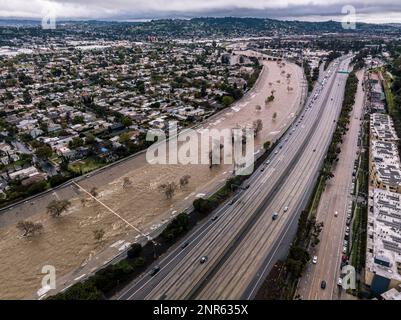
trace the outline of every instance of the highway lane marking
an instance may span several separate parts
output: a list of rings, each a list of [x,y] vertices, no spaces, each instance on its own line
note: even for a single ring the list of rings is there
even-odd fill
[[[282,212],[283,207],[287,204],[288,206],[292,207],[292,203],[288,203],[288,199],[276,199],[271,205],[267,207],[264,211],[265,212],[273,211],[274,208],[279,208],[278,212]],[[235,259],[235,256],[231,256],[229,261],[226,263],[226,267],[225,271],[229,269],[234,271],[229,272],[230,279],[232,279],[233,274],[239,275],[239,271],[235,271],[231,266],[231,265]],[[273,226],[273,229],[259,230],[259,235],[262,231],[264,235],[266,232],[272,233],[275,231],[280,231],[281,229],[275,224],[269,223],[269,226]],[[293,199],[294,197],[294,192],[299,193],[302,188],[298,185],[293,184],[293,187],[289,196],[287,197]],[[269,215],[265,215],[258,220],[258,224],[264,224],[267,222],[271,222]],[[254,244],[254,240],[250,241],[251,235],[251,231],[246,238],[241,243],[248,243],[250,247]],[[216,286],[216,281],[212,286],[207,289],[206,292],[212,291],[213,293],[217,292],[213,285]],[[312,159],[310,156],[308,161],[303,165],[307,167],[309,165],[309,161]],[[305,173],[301,170],[297,175],[301,176]],[[208,295],[208,298],[214,298],[216,297]],[[248,253],[247,259],[251,260]],[[264,242],[269,241],[271,239],[269,238]],[[260,276],[260,272],[257,272],[257,275]],[[233,280],[231,283],[238,283]],[[227,281],[227,277],[223,277]],[[245,270],[240,273],[243,274]],[[223,297],[227,299],[227,296]],[[217,298],[221,298],[220,296]],[[230,284],[230,282],[227,283]],[[227,288],[227,286],[224,287]]]
[[[325,155],[322,154],[320,158],[321,158]]]
[[[178,247],[174,250],[166,257],[160,262],[160,266],[165,261],[175,254],[177,255],[172,259],[164,266],[159,270],[161,271],[168,267],[171,263],[175,261],[175,260],[180,254],[184,252],[181,248],[182,247]],[[195,241],[207,231],[217,224],[214,224],[209,222],[209,225],[204,225],[199,229],[200,231],[202,227],[206,227],[203,231],[190,241],[189,242],[188,246],[195,242]],[[133,293],[129,296],[127,300],[130,300],[132,296],[134,296],[137,292],[141,290],[150,282],[155,278],[151,278],[148,280],[139,288]],[[228,207],[228,203],[225,204],[225,205],[216,212],[216,214],[219,214],[222,210],[227,208]],[[130,291],[133,287],[132,287],[128,289],[117,299],[119,300]],[[221,217],[223,217],[228,214],[229,210],[226,210],[226,211],[222,213]],[[161,277],[163,278],[159,280],[162,280],[166,278],[167,277]],[[138,284],[140,280],[141,279],[139,279]]]
[[[315,276],[313,276],[312,283],[310,287],[310,291],[308,297],[310,300],[311,296],[311,295],[314,291],[314,289],[317,277]],[[325,265],[325,261],[326,255],[325,256],[324,254],[322,263],[321,263],[315,268],[313,273],[316,274],[320,268],[321,265]],[[343,90],[340,90],[340,92],[337,93],[337,90],[335,93],[337,98],[338,94],[344,95],[343,94]],[[325,253],[327,250],[327,245],[328,243],[326,241]],[[315,293],[314,298],[315,300],[317,297],[317,293]],[[324,229],[323,234],[327,234]],[[332,221],[332,217],[330,216],[328,217],[331,217],[330,221]],[[319,274],[319,278],[321,274],[321,272],[320,271]],[[321,210],[317,211],[320,212]],[[338,101],[338,99],[335,100]],[[341,108],[340,109],[341,111]],[[320,249],[320,246],[319,247]]]
[[[258,179],[258,176],[256,174],[255,179]]]
[[[77,281],[81,279],[86,276],[86,274],[82,274],[82,275],[76,278],[74,278],[74,281]]]
[[[204,231],[208,231],[206,230],[208,229],[204,230]],[[174,253],[173,251],[172,255]],[[135,294],[137,291],[134,293]],[[170,261],[170,263],[171,263],[171,262]],[[150,280],[149,279],[149,281],[150,281]]]
[[[354,154],[352,163],[351,161],[348,163],[352,164],[355,160],[355,153],[354,151],[357,147],[358,133],[361,126],[361,124],[359,120],[357,122],[356,128],[354,134],[353,144],[351,146],[351,154]],[[346,215],[345,212],[343,216],[342,227],[342,234],[341,232],[342,237],[340,238],[344,239],[345,228],[343,227],[346,225],[345,220]],[[340,245],[337,251],[337,271],[338,269],[338,258],[341,254],[341,247]],[[359,106],[359,110],[358,111],[360,116],[363,110],[363,102],[362,100],[362,105]],[[351,197],[348,191],[344,196],[345,196],[347,200]],[[350,185],[352,180],[351,175],[348,179],[348,186]],[[346,208],[348,204],[348,201],[345,201],[345,208],[344,213],[346,210]],[[331,300],[333,296],[333,291],[331,294]],[[355,123],[354,120],[351,124],[351,125]],[[337,275],[338,274],[338,270],[336,274]],[[350,167],[353,168],[353,166]],[[359,116],[358,119],[360,118]],[[355,138],[356,135],[356,140]]]
[[[173,251],[159,263],[161,264],[168,259],[174,254],[178,253],[175,257],[162,268],[160,269],[162,270],[164,269],[174,261],[180,254],[184,252],[183,250],[177,247],[174,251]],[[204,230],[189,242],[190,245],[194,242],[201,236],[206,232],[208,232],[213,228],[217,225],[216,224],[210,223],[208,224]],[[225,205],[218,210],[215,214],[220,214],[221,211],[226,210],[226,211],[222,213],[221,217],[223,217],[231,212],[230,211],[225,209],[229,208],[229,204],[227,202]],[[129,299],[139,291],[150,282],[155,278],[152,278],[147,281],[138,289],[132,294],[127,298]],[[256,174],[250,177],[249,180],[252,184],[254,182],[251,182],[260,179],[260,175]],[[130,291],[133,287],[127,289],[124,293],[120,295],[118,299],[120,299]],[[161,280],[165,279],[168,275],[164,276]],[[140,278],[136,284],[138,284],[141,280]]]
[[[280,246],[284,238],[293,222],[296,216],[297,215],[293,215],[292,218],[280,240],[280,241],[273,253],[272,256],[266,265],[262,272],[262,276],[265,273],[272,260]],[[259,285],[260,279],[263,277],[259,277],[254,287],[251,291],[251,292],[248,296],[248,301],[252,297],[255,290]]]
[[[249,206],[253,204],[252,202],[248,201],[246,203],[244,202],[237,201],[235,205],[231,207],[234,207],[235,209],[239,209],[237,204],[241,204],[242,210],[236,210],[232,212],[228,211],[233,217],[223,225],[214,224],[212,228],[217,230],[206,230],[213,235],[211,239],[206,240],[209,248],[213,243],[217,241],[219,234],[213,233],[215,231],[222,230],[223,228],[228,229],[230,225],[238,215],[241,215],[244,210],[244,205],[246,204]],[[167,284],[164,284],[169,286],[168,291],[172,288],[178,286],[174,278],[174,275],[168,275],[164,276],[163,280],[168,277]],[[201,246],[205,245],[205,243],[198,242],[195,246],[191,251],[191,256],[200,255],[194,250]],[[189,269],[194,270],[194,264],[192,262],[182,265],[186,273]],[[159,286],[161,285],[158,285],[152,289],[152,291],[146,296],[148,297],[152,295],[152,292],[156,291],[156,295]],[[260,175],[256,175],[252,179],[256,180],[260,178]],[[248,199],[249,200],[254,196],[253,192]],[[223,219],[219,220],[220,221],[224,221]],[[231,208],[227,206],[226,206],[226,208]],[[166,291],[166,289],[163,290]]]
[[[260,281],[260,277],[258,281],[256,284],[257,286]],[[254,289],[255,291],[255,286],[251,293],[252,296]],[[271,258],[269,262],[267,265],[268,266],[270,264],[271,260]],[[273,257],[275,254],[275,252],[278,250],[274,250],[276,251],[273,253]],[[263,272],[264,273],[266,269],[266,266]],[[281,244],[282,240],[281,240],[279,244]],[[286,234],[288,230],[288,229],[287,227]]]
[[[323,152],[320,156],[321,161],[322,160],[324,156],[324,154]],[[313,146],[310,146],[310,150],[312,147]],[[311,157],[308,158],[311,159]],[[331,117],[330,116],[330,118],[331,118]],[[315,135],[316,137],[316,134]],[[328,141],[329,143],[329,140]],[[327,146],[328,148],[328,145]],[[311,154],[311,153],[310,152],[310,154]],[[307,164],[306,163],[306,165],[307,165]],[[284,204],[283,203],[283,205],[284,205]],[[292,221],[293,221],[293,220],[292,219]],[[249,237],[248,236],[248,238],[249,238]]]
[[[124,240],[119,240],[114,243],[109,246],[112,247],[114,248],[120,246],[123,242],[124,244]]]
[[[336,270],[339,268],[337,268],[339,260],[338,258],[341,254],[340,250],[342,246],[339,246],[337,252],[336,261],[338,262],[334,264],[336,267],[335,271],[330,273],[330,276],[334,275],[333,283],[329,281],[330,285],[334,284],[334,289],[330,290],[331,294],[331,299],[335,290],[335,286],[334,282],[337,274],[338,273]],[[344,230],[343,226],[345,225],[345,214],[343,214],[343,217],[341,227],[342,232],[340,234],[340,240],[343,238]],[[312,281],[313,283],[311,287],[310,286],[309,299],[312,292],[317,276],[314,276]],[[341,196],[345,197],[347,200],[349,197],[348,191],[345,195],[341,194]],[[351,179],[352,178],[348,177],[346,184],[350,183]],[[319,268],[318,268],[314,270],[313,274],[316,274]],[[346,207],[348,205],[348,201],[344,201]],[[324,255],[323,260],[323,264],[324,266],[325,256]],[[317,292],[313,297],[317,298]],[[331,221],[333,220],[332,215],[328,216],[331,217]],[[334,201],[333,200],[331,196],[330,202]],[[333,261],[332,256],[330,260],[331,262]],[[328,241],[327,243],[326,241],[326,249],[327,247]],[[339,208],[338,211],[342,211]],[[328,238],[330,232],[327,235]],[[321,210],[318,211],[321,212]],[[344,212],[346,211],[345,209]],[[336,235],[338,234],[333,234]]]
[[[308,283],[311,284],[308,291],[308,288],[305,288],[305,295],[308,295],[308,299],[311,299],[311,294],[314,292],[313,289],[315,286],[315,281],[319,277],[313,276],[312,281]],[[319,269],[321,269],[320,267],[325,264],[325,257],[327,256],[323,256],[323,261],[319,263],[318,264],[315,268],[310,269],[312,274],[314,275],[317,274]],[[321,201],[319,204],[319,208],[324,205]],[[316,293],[313,299],[317,299],[317,295]],[[323,210],[323,212],[327,213],[329,211],[327,210]],[[321,208],[317,213],[322,212]],[[327,203],[325,203],[325,208],[327,208]],[[324,215],[327,217],[331,217],[331,215],[327,216],[328,215]],[[325,223],[327,222],[326,220]],[[319,247],[320,249],[320,244]],[[309,291],[309,295],[308,293]]]
[[[266,271],[268,267],[269,267],[272,260],[280,246],[284,238],[288,232],[289,228],[291,227],[296,216],[297,215],[293,215],[292,218],[287,225],[287,228],[286,228],[284,233],[276,247],[276,248],[267,264],[266,265],[261,274],[263,275]],[[263,278],[259,277],[256,283],[248,297],[249,300],[252,296],[255,290],[259,285],[260,281]],[[321,153],[323,154],[319,157],[322,159],[324,157],[325,153]]]
[[[183,252],[182,249],[177,248],[173,251],[165,258],[164,257],[163,261],[159,263],[161,264],[175,254],[178,253],[176,256],[163,267],[160,269],[162,270],[166,268],[168,266]],[[216,224],[211,223],[199,234],[191,241],[188,243],[190,244],[194,243],[198,238],[202,236],[205,232],[209,232]],[[224,210],[226,211],[222,213],[222,218],[230,213],[230,210],[226,210],[229,206],[229,204],[227,203],[217,211],[216,214],[220,214],[220,212]],[[150,282],[155,278],[150,278],[152,279],[147,280],[144,284],[128,297],[128,299],[131,299],[137,292],[141,290]],[[255,173],[249,180],[250,184],[257,182],[261,177],[260,173]],[[120,299],[129,292],[132,288],[132,287],[128,289],[124,292],[124,293],[120,295],[119,299]],[[161,279],[159,280],[164,280],[167,276],[167,275]],[[141,282],[139,280],[137,283]]]

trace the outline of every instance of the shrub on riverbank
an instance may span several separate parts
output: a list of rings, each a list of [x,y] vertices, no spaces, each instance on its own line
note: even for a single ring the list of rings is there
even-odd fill
[[[188,230],[188,226],[189,222],[188,216],[185,212],[180,214],[179,213],[176,218],[172,220],[162,233],[162,237],[169,241],[171,241],[177,238],[181,235]]]

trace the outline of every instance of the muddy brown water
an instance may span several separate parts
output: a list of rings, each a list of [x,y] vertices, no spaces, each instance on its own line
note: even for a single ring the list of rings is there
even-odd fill
[[[0,298],[7,299],[31,297],[40,287],[42,277],[41,268],[45,265],[55,265],[58,276],[66,276],[87,262],[98,259],[97,254],[117,241],[126,237],[135,237],[136,233],[105,208],[85,195],[68,186],[35,200],[15,207],[0,215]],[[80,182],[82,187],[89,191],[94,186],[98,188],[99,199],[136,227],[147,233],[169,219],[175,214],[190,206],[194,199],[213,190],[230,176],[233,165],[222,165],[211,168],[207,165],[152,165],[146,162],[144,153],[141,155],[121,163]],[[251,125],[254,120],[259,119],[263,120],[263,129],[255,140],[255,147],[259,148],[266,141],[271,139],[291,121],[299,107],[302,71],[297,65],[287,63],[283,66],[271,61],[264,61],[265,68],[256,86],[251,92],[232,107],[206,122],[200,129],[220,129]],[[15,223],[22,219],[27,219],[42,223],[44,227],[43,233],[31,239],[22,239]],[[177,182],[185,173],[191,176],[188,186],[178,189],[172,200],[167,200],[157,187],[161,184],[172,181]],[[46,207],[51,199],[69,199],[72,205],[62,217],[55,219],[46,215]],[[102,228],[106,233],[101,243],[94,240],[93,231]],[[265,101],[274,89],[275,100],[266,106]],[[123,180],[126,176],[131,180],[131,187],[123,188]],[[288,93],[286,74],[291,73],[290,86],[294,89]],[[257,105],[261,106],[260,110],[255,109]],[[278,116],[273,119],[274,112]]]

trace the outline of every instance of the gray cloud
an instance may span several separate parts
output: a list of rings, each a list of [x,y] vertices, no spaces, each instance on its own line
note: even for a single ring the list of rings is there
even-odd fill
[[[178,17],[187,18],[198,16],[235,16],[242,17],[246,16],[312,20],[341,19],[341,10],[344,5],[351,5],[355,7],[358,20],[370,22],[401,22],[401,0],[269,0],[151,0],[34,0],[0,0],[0,17],[7,18],[40,18],[50,11],[54,13],[59,19],[129,19]]]

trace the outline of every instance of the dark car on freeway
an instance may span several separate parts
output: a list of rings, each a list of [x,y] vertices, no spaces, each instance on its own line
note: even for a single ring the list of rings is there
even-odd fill
[[[157,274],[160,270],[161,269],[160,266],[155,266],[149,273],[150,276],[153,276]]]

